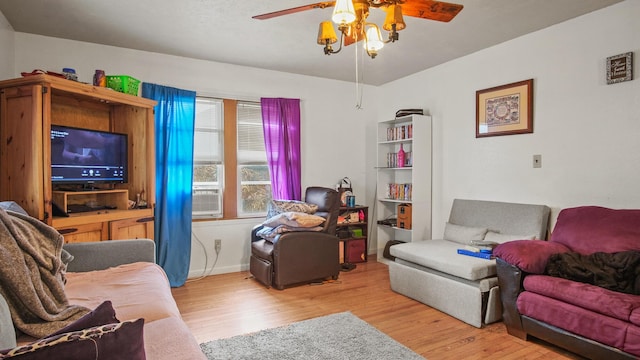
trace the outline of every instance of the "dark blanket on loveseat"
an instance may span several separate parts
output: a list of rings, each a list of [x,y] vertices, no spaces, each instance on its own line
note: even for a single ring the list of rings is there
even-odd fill
[[[545,269],[545,274],[552,276],[590,284],[602,287],[610,290],[633,294],[640,295],[640,252],[634,251],[624,251],[626,252],[609,253],[599,252],[587,255],[573,252],[554,254],[550,256]]]

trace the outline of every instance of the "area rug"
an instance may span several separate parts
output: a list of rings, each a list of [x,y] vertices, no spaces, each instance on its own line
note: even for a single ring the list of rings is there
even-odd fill
[[[208,359],[263,359],[267,360],[316,359],[425,359],[348,311],[294,323],[286,326],[204,343],[200,345]]]

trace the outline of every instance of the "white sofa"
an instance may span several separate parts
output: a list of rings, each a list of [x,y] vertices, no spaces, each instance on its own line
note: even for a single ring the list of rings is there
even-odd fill
[[[483,240],[501,243],[505,241],[527,239],[546,239],[550,210],[547,206],[476,200],[454,199],[449,219],[442,239],[433,239],[394,245],[390,247],[390,253],[395,259],[389,266],[390,280],[392,290],[435,308],[478,328],[501,319],[502,312],[495,261],[458,254],[457,250],[463,248],[472,240]]]

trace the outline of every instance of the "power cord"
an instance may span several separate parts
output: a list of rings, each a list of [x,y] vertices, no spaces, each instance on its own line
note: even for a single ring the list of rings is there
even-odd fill
[[[206,247],[192,230],[192,237],[199,243],[202,248],[204,252],[205,258],[205,265],[201,275],[196,278],[189,279],[185,282],[192,282],[201,280],[210,275],[215,267],[217,263],[219,256],[221,250],[219,245],[215,247],[216,256],[211,269],[207,270],[209,261],[208,257],[208,253]]]

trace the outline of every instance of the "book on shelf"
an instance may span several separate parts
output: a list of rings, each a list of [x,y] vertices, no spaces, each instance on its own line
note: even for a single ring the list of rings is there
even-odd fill
[[[389,183],[387,189],[386,198],[394,200],[403,200],[410,201],[412,196],[412,183],[401,184],[395,183]]]
[[[405,151],[404,162],[404,163],[401,167],[399,163],[398,162],[398,153],[396,152],[391,152],[387,153],[386,162],[387,167],[390,168],[408,167],[412,167],[413,160],[412,157],[412,151]]]
[[[408,125],[403,125],[392,127],[387,128],[387,141],[395,141],[399,140],[412,139],[413,131],[413,124],[406,124]]]

